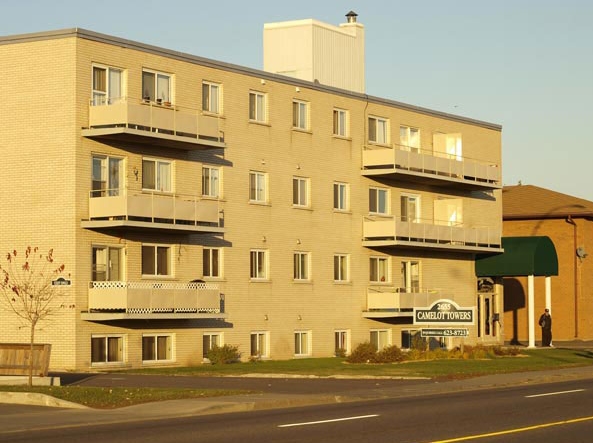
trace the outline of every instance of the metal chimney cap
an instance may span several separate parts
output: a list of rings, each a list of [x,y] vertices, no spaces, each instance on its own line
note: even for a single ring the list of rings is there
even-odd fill
[[[356,23],[358,14],[357,14],[353,11],[351,11],[346,14],[348,24],[349,23]]]

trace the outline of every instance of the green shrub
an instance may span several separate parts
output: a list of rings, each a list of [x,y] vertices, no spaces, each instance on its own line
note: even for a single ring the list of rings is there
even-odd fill
[[[352,363],[375,363],[376,359],[377,350],[375,346],[369,342],[363,342],[356,346],[356,347],[347,358],[347,362]]]
[[[346,357],[346,350],[342,348],[338,348],[337,350],[336,348],[335,355],[337,357],[342,358]]]
[[[234,346],[226,344],[220,347],[215,345],[208,351],[207,356],[208,360],[213,364],[226,364],[235,363],[240,361],[241,354],[238,349],[238,346]]]
[[[426,351],[427,347],[428,342],[427,342],[426,338],[422,337],[420,332],[416,332],[412,338],[411,345],[410,349],[413,349],[421,351]]]
[[[377,353],[375,358],[377,363],[389,363],[400,362],[404,360],[404,355],[400,348],[394,345],[386,347],[382,349]]]

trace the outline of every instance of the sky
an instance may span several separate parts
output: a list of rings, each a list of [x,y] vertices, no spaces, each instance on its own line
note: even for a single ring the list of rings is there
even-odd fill
[[[346,22],[345,15],[352,10],[358,14],[358,22],[365,26],[366,53],[365,70],[367,94],[501,125],[503,150],[503,185],[529,184],[593,201],[593,128],[593,0],[423,0],[411,1],[389,0],[299,0],[295,2],[276,0],[158,0],[59,0],[1,0],[0,36],[77,27],[212,59],[262,70],[263,23],[311,18],[335,25]]]

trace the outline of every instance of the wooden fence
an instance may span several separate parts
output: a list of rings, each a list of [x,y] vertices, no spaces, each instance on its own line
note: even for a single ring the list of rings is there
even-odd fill
[[[33,353],[31,357],[30,344],[0,343],[0,375],[28,375],[30,360],[33,359],[33,376],[47,376],[49,367],[51,348],[51,344],[35,344],[33,347]]]

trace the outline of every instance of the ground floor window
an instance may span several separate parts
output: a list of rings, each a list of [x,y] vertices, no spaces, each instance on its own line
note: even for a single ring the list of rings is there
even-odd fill
[[[124,336],[120,335],[91,335],[91,364],[124,363]]]
[[[268,344],[268,337],[269,333],[264,331],[258,331],[256,332],[252,332],[250,338],[250,356],[254,358],[264,358],[269,357]]]
[[[390,330],[386,329],[379,330],[370,330],[370,342],[374,345],[377,350],[380,350],[390,345],[391,342],[390,337]]]
[[[334,333],[334,352],[337,357],[342,357],[350,353],[350,341],[349,337],[350,335],[348,330],[336,330]]]
[[[203,358],[206,359],[208,358],[208,352],[215,347],[219,347],[223,346],[223,340],[222,333],[218,332],[208,332],[203,334]]]
[[[295,351],[295,356],[311,356],[311,331],[295,331],[294,335]]]
[[[164,361],[168,361],[173,360],[173,335],[144,334],[142,338],[142,358],[143,362]]]

